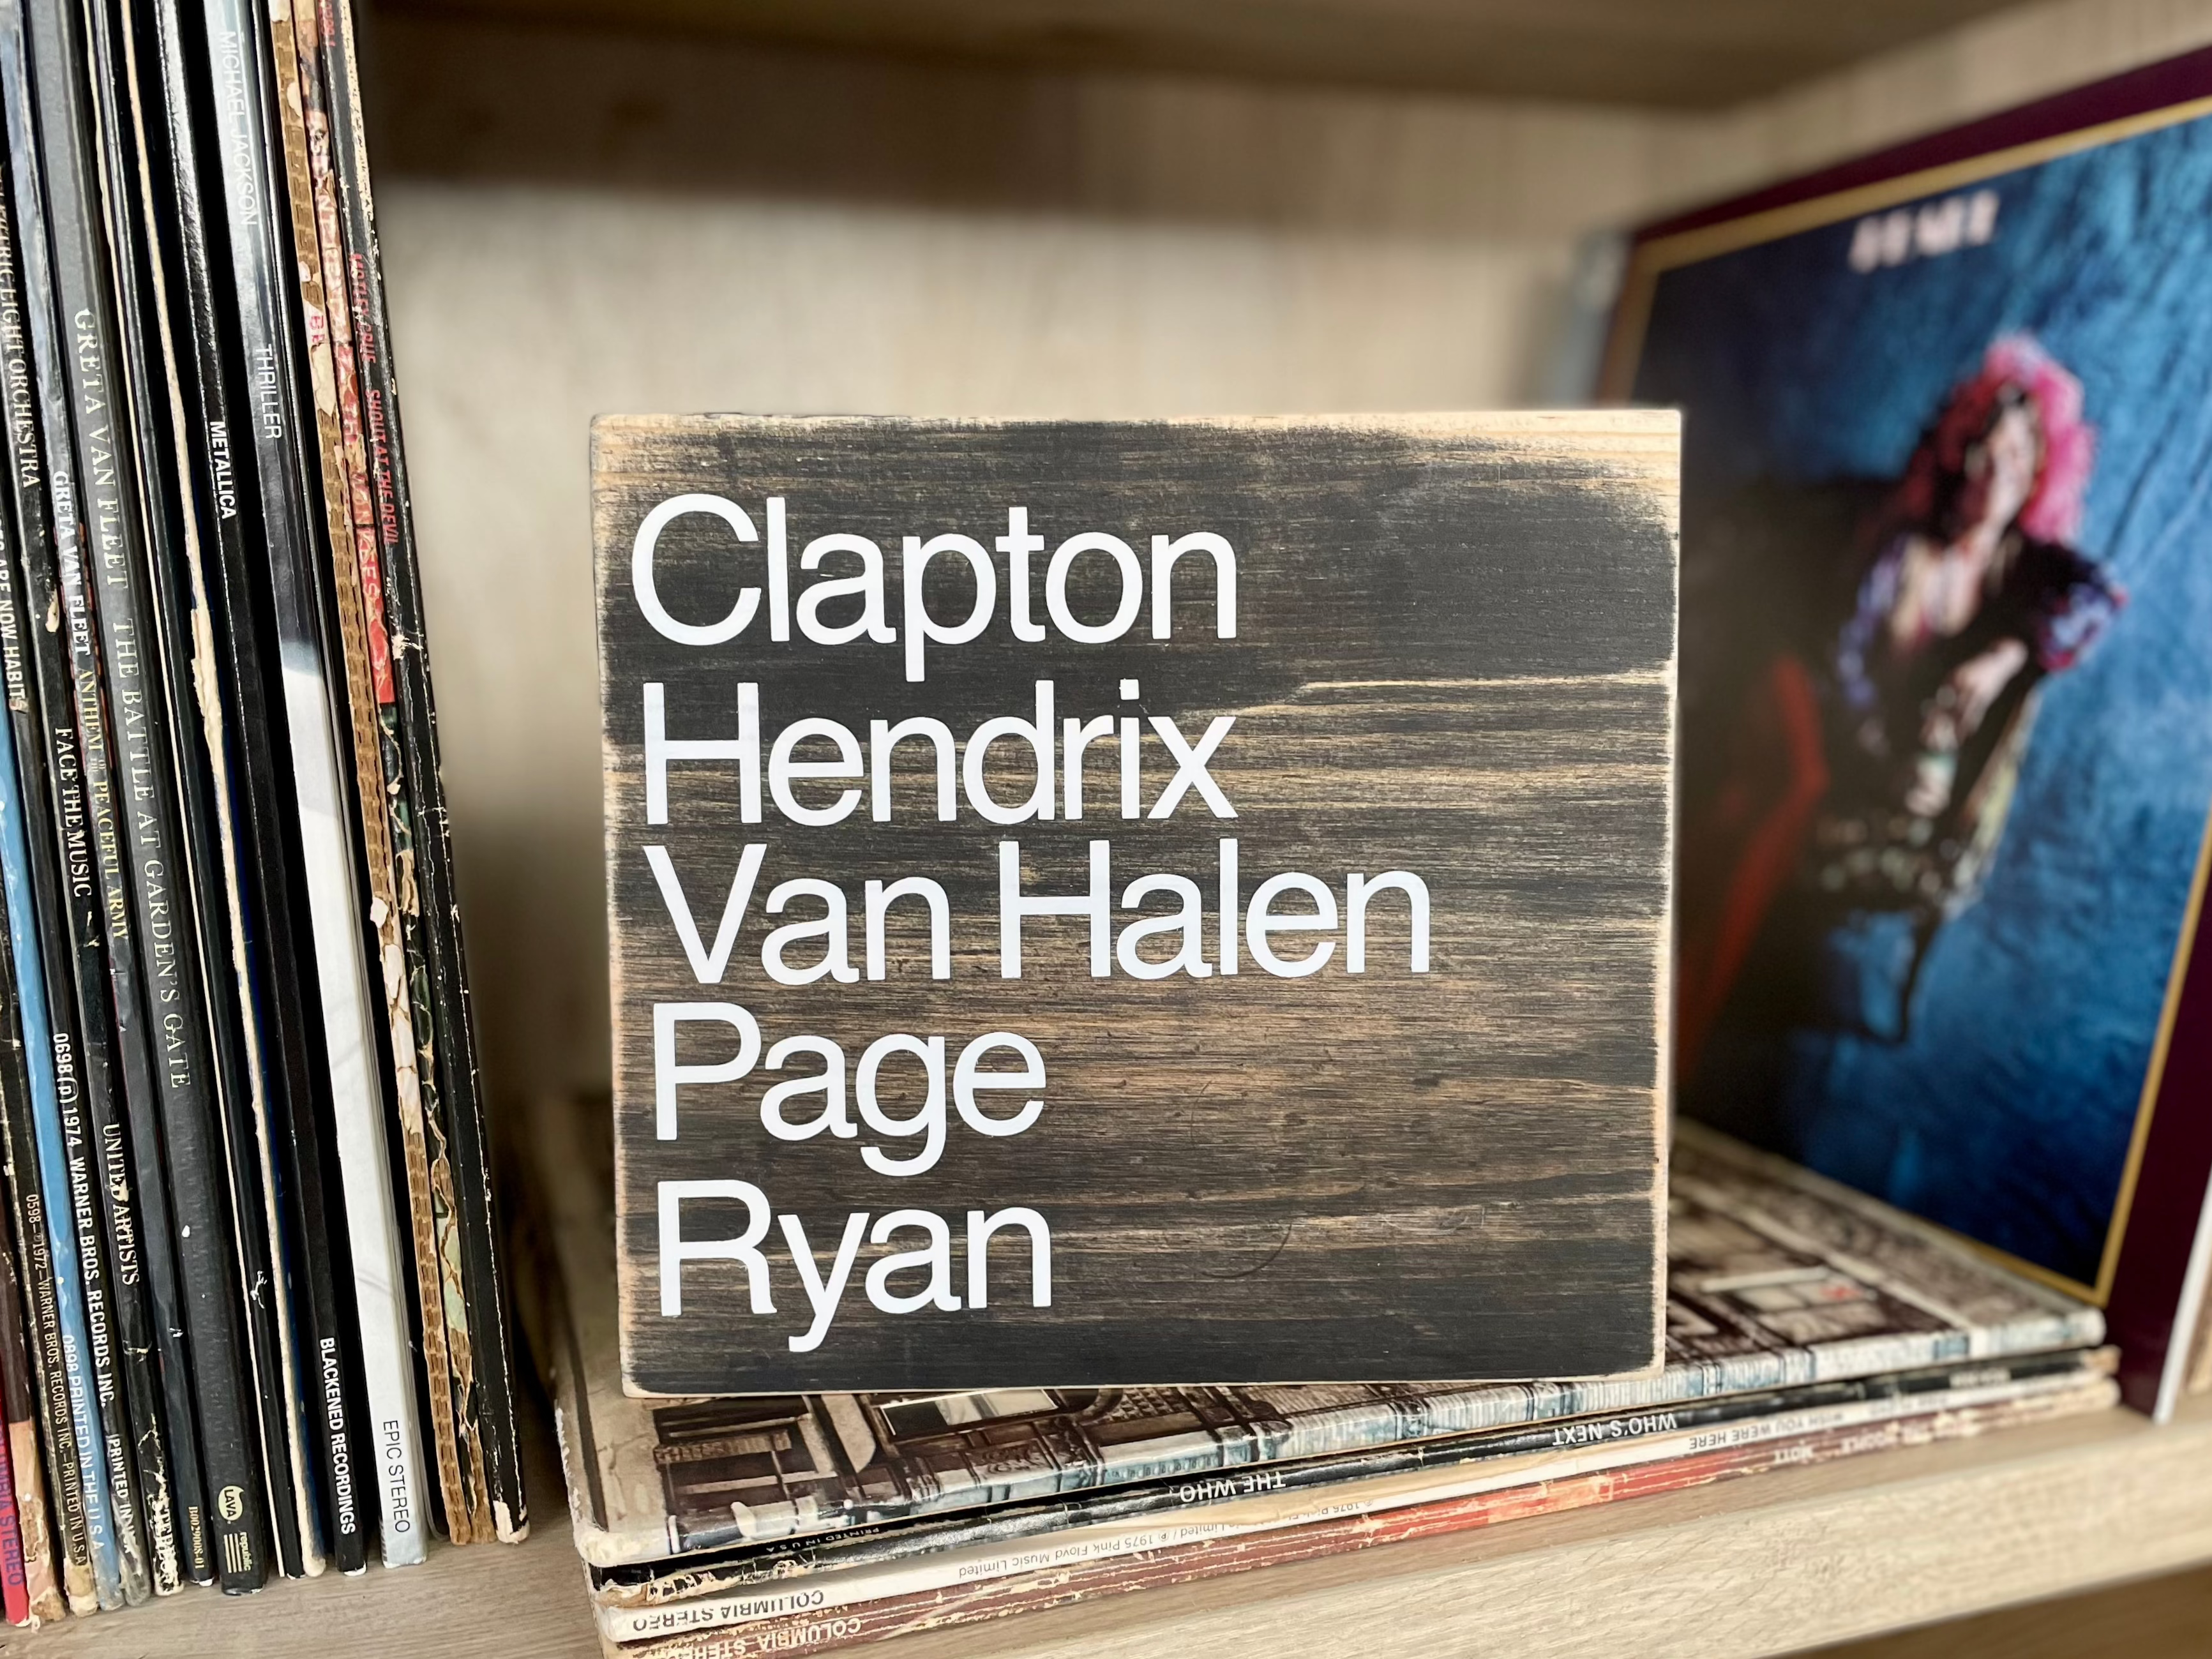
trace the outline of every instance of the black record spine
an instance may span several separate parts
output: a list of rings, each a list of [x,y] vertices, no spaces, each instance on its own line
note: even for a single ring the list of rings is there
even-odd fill
[[[14,1431],[18,1404],[9,1400],[10,1470],[15,1474],[19,1516],[34,1489],[41,1465],[51,1476],[56,1528],[38,1522],[53,1565],[80,1603],[94,1595],[82,1480],[63,1372],[58,1306],[31,1125],[27,1058],[21,1036],[12,953],[0,950],[0,997],[5,1000],[6,1054],[0,1055],[0,1161],[4,1163],[9,1213],[9,1286],[0,1298],[0,1318],[20,1316],[24,1334],[24,1408],[39,1429],[36,1448],[21,1446]],[[0,1382],[12,1396],[17,1385],[5,1375],[15,1367],[14,1354],[1,1349]],[[30,1568],[32,1525],[21,1522],[27,1571]],[[23,1478],[26,1452],[35,1452],[28,1483]],[[40,1611],[42,1619],[58,1615],[59,1607]]]
[[[200,159],[201,87],[191,66],[205,55],[177,0],[153,0],[177,253],[168,270],[189,349],[175,357],[196,441],[190,443],[203,534],[186,544],[196,689],[210,761],[219,769],[209,794],[228,920],[234,997],[229,1001],[244,1092],[233,1092],[229,1122],[239,1215],[249,1220],[246,1191],[252,1186],[263,1206],[258,1228],[240,1228],[241,1248],[252,1254],[248,1279],[265,1292],[253,1299],[264,1410],[264,1438],[277,1547],[288,1576],[321,1571],[324,1548],[313,1510],[308,1414],[296,1407],[306,1370],[292,1287],[303,1275],[284,1263],[284,1217],[276,1202],[287,1100],[312,1100],[304,985],[298,963],[264,668],[248,571],[255,550],[248,487],[239,472],[252,463],[234,447],[240,398],[225,343],[237,330],[219,303],[218,227],[210,223],[203,192],[212,188]]]
[[[59,568],[79,564],[82,532],[60,301],[48,260],[43,143],[21,0],[0,0],[0,94],[8,103],[11,172],[19,223],[33,228],[18,240],[39,414],[33,439],[40,452],[50,515],[46,535],[25,534],[20,550],[45,722],[40,754],[50,782],[51,829],[60,904],[41,922],[63,937],[47,940],[48,962],[67,960],[71,971],[71,996],[52,999],[59,1102],[77,1247],[118,1583],[100,1587],[100,1603],[143,1601],[154,1587],[138,1451],[160,1449],[147,1358],[151,1347],[141,1298],[135,1323],[126,1323],[122,1260],[109,1261],[119,1242],[130,1243],[136,1273],[136,1234],[118,1232],[112,1187],[100,1179],[109,1146],[122,1146],[115,1106],[105,915],[88,794],[88,744],[104,742],[94,689],[94,732],[82,732],[71,650],[80,626],[64,605]],[[75,1052],[65,1046],[62,1012],[74,1004]]]
[[[474,1374],[465,1406],[480,1425],[496,1536],[515,1541],[527,1532],[505,1290],[498,1273],[489,1141],[460,923],[427,647],[420,569],[408,493],[398,396],[368,167],[349,0],[321,0],[324,82],[344,219],[347,264],[343,299],[351,308],[399,719],[428,969],[428,999],[435,1054],[423,1069],[432,1127],[450,1150],[468,1321],[459,1328]]]
[[[73,1449],[72,1468],[52,1469],[71,1553],[65,1583],[71,1607],[88,1611],[122,1601],[123,1585],[118,1534],[107,1486],[98,1357],[107,1342],[104,1274],[97,1227],[78,1236],[76,1192],[67,1151],[82,1130],[80,1030],[75,1005],[73,954],[56,836],[60,822],[49,776],[50,734],[57,757],[74,756],[74,737],[58,734],[45,708],[60,687],[60,727],[69,731],[67,677],[29,577],[33,568],[52,569],[52,526],[40,426],[51,410],[33,371],[27,316],[47,307],[42,242],[18,239],[18,180],[36,185],[27,110],[15,97],[23,68],[21,11],[0,3],[0,79],[6,93],[7,173],[0,182],[0,391],[4,391],[7,488],[15,530],[6,578],[27,665],[20,696],[9,699],[9,736],[22,823],[24,904],[9,896],[20,1008],[43,1019],[46,1054],[32,1058],[33,1098],[27,1149],[16,1151],[16,1170],[31,1171],[43,1199],[46,1261],[54,1288],[52,1346],[48,1349],[47,1413],[55,1424],[54,1459]],[[87,1552],[82,1571],[74,1552],[80,1531]]]
[[[83,1482],[68,1391],[59,1287],[56,1282],[33,1117],[31,1068],[52,1059],[29,1053],[29,1044],[51,1041],[50,1025],[30,1012],[44,984],[32,988],[31,1005],[25,1001],[15,963],[36,956],[36,920],[10,902],[10,926],[24,927],[31,951],[0,950],[0,964],[19,1048],[0,1106],[0,1156],[4,1158],[15,1259],[20,1267],[31,1386],[34,1393],[44,1463],[51,1478],[58,1538],[49,1540],[68,1597],[82,1605],[95,1599]],[[7,489],[0,495],[0,663],[9,726],[6,760],[12,773],[0,785],[25,843],[19,898],[34,900],[30,847],[45,829],[44,817],[32,817],[35,792],[23,787],[19,757],[36,766],[40,737],[15,570],[15,554],[23,516],[11,507],[21,480],[10,465]],[[0,385],[12,423],[14,385],[22,368],[22,316],[15,267],[14,224],[3,183],[0,183],[0,357],[8,366]],[[11,1446],[11,1462],[20,1472],[25,1454]]]
[[[60,1360],[58,1319],[29,1121],[31,1086],[27,1045],[12,951],[0,948],[0,1168],[4,1168],[9,1226],[0,1245],[0,1415],[5,1415],[8,1468],[23,1571],[27,1618],[33,1622],[62,1616],[54,1527],[50,1524],[41,1466],[52,1462],[63,1533],[59,1565],[65,1574],[81,1561],[89,1589],[88,1546],[84,1529],[82,1482],[64,1398],[60,1419],[50,1417],[47,1356]],[[11,590],[0,603],[0,635],[17,635]],[[12,701],[22,681],[20,643],[8,648]],[[59,1449],[70,1462],[57,1462],[57,1426],[69,1437]],[[20,795],[4,809],[20,815]],[[69,1555],[72,1530],[76,1559]]]
[[[0,1107],[0,1155],[4,1159],[15,1259],[20,1269],[29,1373],[45,1469],[51,1481],[56,1529],[47,1544],[67,1598],[82,1605],[95,1599],[82,1474],[68,1394],[59,1287],[56,1280],[33,1120],[31,1068],[52,1060],[29,1053],[29,1043],[51,1040],[47,1022],[32,1023],[15,964],[37,952],[35,917],[18,914],[12,904],[8,914],[31,935],[29,952],[0,950],[0,964],[19,1048]],[[42,514],[15,511],[15,493],[24,482],[10,465],[6,490],[0,490],[0,669],[9,725],[8,758],[15,775],[0,784],[25,842],[21,897],[35,901],[30,847],[46,827],[33,808],[43,797],[23,786],[20,773],[23,757],[35,766],[40,745],[33,683],[26,649],[15,556],[25,516],[42,523]],[[21,303],[15,255],[15,226],[3,179],[0,179],[0,397],[13,423],[15,386],[23,369]],[[11,1446],[11,1462],[20,1474],[26,1454]],[[53,1617],[60,1610],[33,1607],[37,1617]],[[27,1566],[32,1540],[25,1523]]]
[[[307,1417],[296,1406],[303,1364],[283,1252],[270,1097],[285,1085],[270,1044],[303,1020],[288,918],[280,905],[262,907],[267,940],[255,937],[252,852],[281,873],[269,734],[258,630],[244,596],[249,532],[232,443],[234,400],[206,216],[191,56],[178,0],[155,0],[150,10],[125,0],[125,13],[137,13],[133,40],[146,127],[161,308],[163,347],[174,390],[179,496],[184,527],[182,570],[156,571],[170,697],[180,747],[190,747],[179,711],[198,708],[204,766],[178,768],[185,788],[185,830],[202,905],[201,936],[240,1280],[248,1289],[245,1331],[255,1385],[269,1517],[281,1571],[296,1577],[323,1565],[313,1510]],[[216,600],[222,590],[238,595],[234,623]],[[143,73],[149,56],[158,64],[158,77]],[[280,875],[270,883],[281,898],[287,890]]]
[[[295,283],[274,137],[266,123],[270,94],[264,34],[239,0],[209,0],[204,15],[234,295],[252,407],[252,455],[265,543],[265,580],[276,601],[313,570],[314,546],[301,466],[312,453],[300,416],[301,376],[288,293]],[[331,1241],[304,1253],[318,1376],[323,1475],[328,1485],[331,1553],[343,1572],[366,1568],[368,1520],[362,1478],[373,1456],[358,1408],[362,1389],[334,1267],[351,1261],[343,1214],[334,1203],[324,1115],[329,1109],[303,1052],[285,1056],[296,1091],[289,1091],[293,1200],[305,1237]],[[276,617],[281,672],[322,708],[291,720],[287,685],[287,734],[297,767],[299,732],[320,723],[327,746],[331,712],[317,629],[294,615]],[[306,984],[319,968],[301,950],[295,956],[295,982]]]
[[[89,76],[78,15],[67,0],[29,0],[33,64],[47,186],[48,227],[55,296],[66,323],[68,389],[73,401],[82,538],[59,549],[64,615],[68,624],[85,782],[104,908],[120,1103],[92,1096],[117,1281],[116,1305],[154,1589],[166,1594],[202,1567],[191,1559],[191,1515],[205,1513],[167,1189],[154,1017],[142,974],[139,914],[172,905],[167,883],[152,895],[133,853],[144,814],[122,798],[133,788],[132,754],[149,715],[144,699],[144,633],[128,613],[129,574],[143,548],[128,391],[118,382],[117,329],[98,210],[98,154],[86,96]],[[103,679],[118,719],[112,726],[102,702]],[[119,725],[124,744],[120,778],[113,744]]]
[[[201,945],[204,885],[182,823],[185,780],[204,771],[190,720],[192,701],[172,696],[180,641],[161,595],[173,588],[189,527],[172,461],[179,415],[160,280],[159,221],[155,210],[136,41],[125,13],[103,0],[90,7],[94,67],[121,351],[134,422],[143,541],[103,568],[101,612],[125,777],[129,836],[149,999],[155,1014],[159,1086],[175,1229],[173,1238],[191,1360],[187,1381],[199,1428],[205,1504],[189,1514],[188,1558],[194,1577],[246,1594],[264,1583],[267,1553],[255,1431],[240,1343],[224,1139],[218,1122],[209,1000]]]

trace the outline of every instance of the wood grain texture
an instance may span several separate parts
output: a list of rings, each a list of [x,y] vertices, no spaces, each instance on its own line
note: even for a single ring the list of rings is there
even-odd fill
[[[1978,1615],[1952,1619],[1906,1632],[1873,1637],[1817,1650],[1817,1659],[2103,1659],[2119,1654],[2132,1659],[2195,1659],[2212,1648],[2212,1570],[2199,1568],[2055,1600],[2047,1599]]]
[[[401,0],[392,9],[437,15],[630,24],[838,47],[994,62],[1209,72],[1449,91],[1710,107],[1732,103],[1907,44],[2000,8],[2004,0],[1867,0],[1850,7],[1747,6],[1735,0],[1683,0],[1660,9],[1637,0],[1559,0],[1540,7],[1519,0],[1212,0],[1195,5],[1169,0]]]
[[[647,1393],[1590,1375],[1641,1369],[1653,1360],[1674,627],[1674,417],[1638,414],[1117,425],[636,418],[596,428],[625,1357],[630,1385]],[[988,1138],[952,1117],[938,1160],[864,1122],[854,1138],[773,1139],[763,1125],[768,1060],[732,1081],[687,1085],[656,1134],[655,1005],[711,1001],[749,1010],[765,1048],[803,1033],[836,1041],[862,1118],[862,1053],[884,1035],[1019,1033],[1037,1045],[1048,1079],[1033,1128]],[[949,1218],[1029,1206],[1051,1226],[1051,1304],[1032,1304],[1023,1235],[994,1251],[991,1305],[892,1313],[858,1291],[869,1264],[921,1238],[874,1235],[819,1351],[791,1351],[813,1322],[787,1259],[773,1317],[757,1310],[751,1269],[714,1261],[684,1267],[681,1316],[663,1316],[661,1182],[748,1181],[828,1260],[851,1214],[916,1208]],[[767,616],[726,645],[678,645],[649,624],[632,582],[634,538],[660,502],[699,492],[788,508],[796,613],[808,616],[800,545],[834,531],[890,549],[893,643],[769,642]],[[1118,741],[1087,751],[1084,817],[1069,820],[1064,775],[1047,818],[987,823],[969,777],[942,822],[926,741],[901,749],[884,822],[872,816],[873,720],[938,718],[963,742],[988,718],[1035,719],[1048,684],[1062,775],[1070,721],[1144,720],[1139,822],[1118,807]],[[772,803],[749,825],[731,761],[670,763],[665,825],[648,823],[641,750],[645,685],[662,685],[670,741],[734,737],[739,682],[758,685],[761,751],[800,716],[840,720],[869,751],[842,821],[806,826]],[[1017,641],[1004,598],[979,639],[931,646],[915,683],[915,628],[898,594],[915,536],[1002,537],[1018,502],[1042,540],[1028,573],[1041,641]],[[1104,846],[1114,933],[1178,902],[1127,890],[1153,872],[1183,878],[1191,932],[1111,945],[1082,918],[1025,922],[1018,978],[1003,957],[1003,861],[1012,845],[1025,895],[1086,893]],[[1204,531],[1235,549],[1234,637],[1219,638],[1218,566],[1202,552],[1176,569],[1170,637],[1107,551],[1064,562],[1044,550],[1083,531],[1134,544]],[[730,527],[694,513],[662,532],[655,564],[660,602],[687,619],[726,613],[739,581]],[[853,982],[789,981],[824,959],[820,939],[787,949],[774,981],[775,884],[825,878],[844,892]],[[660,845],[706,945],[747,844],[765,854],[719,987],[689,953],[645,851]],[[1328,953],[1310,976],[1266,970],[1249,921],[1265,881],[1304,872],[1335,920],[1282,941],[1278,963]],[[863,881],[936,880],[948,896],[947,977],[932,975],[929,913],[913,900],[890,909],[883,976],[861,977]],[[1176,789],[1159,727],[1224,736],[1207,765],[1215,796]],[[1393,891],[1352,929],[1350,872],[1413,872],[1428,902],[1425,929]],[[1002,738],[981,779],[1005,807],[1040,787],[1034,749]],[[928,567],[934,614],[966,616],[974,581],[957,556]],[[1224,958],[1218,897],[1224,837],[1234,838],[1243,937]],[[685,1210],[685,1238],[733,1237],[746,1216],[726,1198]],[[709,1023],[677,1038],[680,1065],[730,1059],[736,1036]],[[903,1119],[921,1107],[919,1065],[890,1063],[883,1110]],[[1079,644],[1052,615],[1052,568],[1066,568],[1067,624],[1126,634]],[[784,922],[823,916],[829,896],[792,898]],[[793,793],[817,811],[846,786],[811,781]],[[861,1167],[869,1147],[917,1167],[899,1175]],[[988,1103],[1001,1121],[1021,1108],[1027,1089]],[[787,1109],[800,1125],[819,1115],[818,1093]],[[1276,905],[1312,918],[1312,891]]]

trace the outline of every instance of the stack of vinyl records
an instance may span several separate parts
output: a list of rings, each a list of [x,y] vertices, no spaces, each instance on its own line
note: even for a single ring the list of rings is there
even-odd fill
[[[7,1469],[0,1485],[0,1587],[11,1622],[120,1607],[196,1583],[251,1592],[271,1578],[419,1561],[434,1528],[457,1541],[518,1538],[526,1528],[476,1066],[349,15],[342,2],[9,0],[0,5],[0,368],[5,392],[0,624],[9,719],[0,725],[0,837],[8,949],[0,954],[0,1123],[9,1207],[0,1339]]]
[[[2118,1395],[2098,1311],[2003,1271],[1898,1211],[1691,1125],[1680,1131],[1672,1171],[1666,1364],[1654,1376],[1594,1382],[1056,1389],[653,1400],[625,1396],[619,1366],[609,1130],[604,1104],[548,1108],[532,1138],[534,1198],[518,1247],[540,1261],[522,1316],[554,1389],[572,1515],[605,1651],[618,1659],[724,1659],[853,1643],[1489,1525],[1496,1522],[1935,1442],[2112,1407]]]

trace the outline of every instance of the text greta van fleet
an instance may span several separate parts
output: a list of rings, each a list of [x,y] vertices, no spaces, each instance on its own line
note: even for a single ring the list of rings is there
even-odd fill
[[[1052,544],[1037,605],[1036,557],[1049,545],[1018,505],[990,544],[963,532],[904,536],[894,559],[870,538],[836,531],[806,540],[795,562],[805,582],[794,595],[787,501],[768,496],[759,516],[726,496],[687,493],[662,501],[645,515],[633,541],[630,593],[647,624],[673,643],[696,648],[786,644],[898,646],[907,683],[924,684],[933,653],[957,649],[1001,627],[1016,642],[1107,645],[1137,634],[1175,637],[1171,580],[1186,557],[1206,580],[1185,582],[1219,640],[1237,638],[1237,553],[1225,537],[1205,530],[1151,535],[1148,560],[1121,536],[1086,529]],[[1235,730],[1234,714],[1187,732],[1173,716],[1130,714],[1141,687],[1122,678],[1115,711],[1094,714],[1042,678],[1019,709],[986,718],[963,736],[929,714],[902,707],[856,727],[799,710],[764,709],[757,682],[738,680],[702,706],[672,706],[664,682],[642,684],[645,818],[648,830],[670,824],[690,787],[736,793],[740,823],[824,829],[858,817],[894,823],[893,761],[920,758],[935,776],[918,810],[945,823],[968,813],[994,827],[1115,815],[1137,823],[1201,813],[1233,822],[1237,811],[1213,769]],[[1111,839],[1091,839],[1082,884],[1048,890],[1024,878],[1018,839],[995,843],[997,975],[1022,978],[1025,928],[1075,925],[1087,936],[1089,975],[1215,981],[1249,970],[1289,981],[1337,970],[1430,973],[1430,889],[1409,869],[1346,872],[1336,884],[1303,871],[1273,872],[1247,889],[1239,838],[1224,834],[1203,889],[1191,873],[1118,872]],[[936,1168],[958,1126],[986,1139],[1022,1135],[1047,1111],[1048,1060],[1035,1041],[1007,1030],[955,1040],[940,1034],[886,1033],[850,1059],[840,1043],[808,1033],[771,1035],[744,1005],[704,995],[652,1006],[654,1121],[659,1139],[681,1137],[683,1090],[772,1073],[757,1108],[762,1130],[779,1142],[854,1141],[866,1171],[896,1180]],[[744,1271],[750,1310],[773,1316],[778,1285],[797,1283],[811,1317],[789,1349],[811,1352],[828,1337],[866,1243],[922,1242],[875,1258],[859,1288],[873,1307],[890,1315],[988,1308],[990,1243],[1000,1232],[1027,1238],[1030,1305],[1052,1305],[1050,1224],[1031,1206],[969,1211],[957,1233],[966,1272],[956,1287],[954,1224],[924,1209],[851,1212],[824,1262],[799,1215],[781,1213],[754,1182],[726,1176],[657,1183],[660,1314],[680,1318],[686,1263],[726,1261]],[[951,978],[952,912],[945,885],[926,874],[864,882],[855,896],[834,879],[769,870],[764,842],[739,846],[732,867],[680,870],[664,843],[641,849],[696,983],[721,985],[763,882],[763,915],[780,916],[798,902],[818,913],[769,928],[758,946],[762,972],[781,987],[887,980],[886,922],[894,904],[927,923],[929,978]],[[744,586],[720,621],[680,621],[662,600],[655,557],[667,526],[693,514],[719,520],[733,538],[732,557],[763,559],[765,582]],[[1091,623],[1074,614],[1067,587],[1085,557],[1115,566],[1121,588],[1110,618]],[[974,594],[961,615],[939,616],[925,597],[928,568],[940,559],[965,567]],[[686,1237],[684,1206],[710,1200],[744,1206],[745,1225],[732,1237]],[[679,1061],[685,1030],[720,1036],[720,1059]],[[1146,743],[1173,767],[1166,783],[1145,799]],[[891,1067],[906,1081],[904,1111],[882,1097]],[[787,1273],[769,1267],[772,1230],[790,1256]],[[1010,777],[1030,781],[1017,799],[1001,799]],[[921,1275],[920,1290],[894,1287],[901,1275]]]

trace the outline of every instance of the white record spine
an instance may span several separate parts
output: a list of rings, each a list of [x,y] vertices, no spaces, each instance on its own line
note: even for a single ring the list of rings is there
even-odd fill
[[[334,714],[319,665],[297,666],[287,660],[283,677],[287,724],[294,759],[302,847],[358,1322],[371,1445],[375,1462],[383,1560],[389,1568],[422,1561],[425,1514],[419,1426],[410,1369],[408,1321],[398,1287],[404,1282],[402,1246],[392,1196],[381,1085],[376,1062],[362,951],[363,932],[333,738]]]

